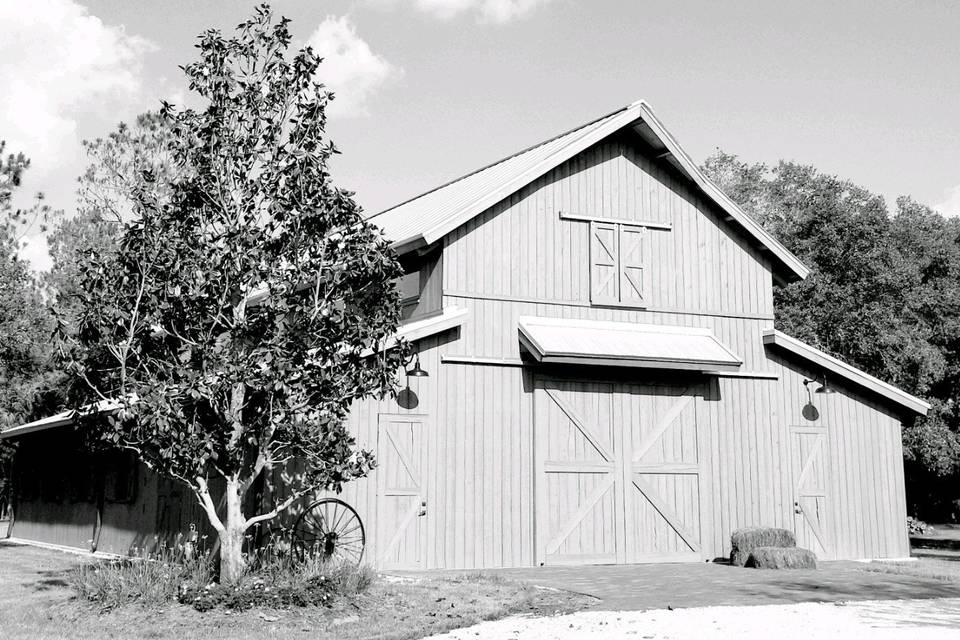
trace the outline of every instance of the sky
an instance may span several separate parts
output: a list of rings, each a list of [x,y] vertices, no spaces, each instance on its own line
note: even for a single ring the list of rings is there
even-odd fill
[[[864,0],[785,2],[756,0],[276,0],[273,11],[290,18],[296,46],[311,45],[326,58],[319,74],[338,95],[330,110],[329,133],[342,153],[332,167],[336,183],[352,190],[365,210],[375,212],[643,97],[692,156],[699,163],[718,148],[752,162],[798,161],[849,179],[893,201],[905,194],[951,215],[960,215],[960,3],[953,0]],[[49,204],[73,211],[77,179],[86,165],[80,141],[108,134],[118,124],[166,101],[192,104],[179,67],[196,59],[195,38],[208,27],[229,31],[252,13],[254,2],[166,0],[0,0],[0,139],[7,140],[7,151],[24,151],[32,160],[20,197],[42,190]],[[49,266],[42,234],[28,235],[24,254],[39,269]]]

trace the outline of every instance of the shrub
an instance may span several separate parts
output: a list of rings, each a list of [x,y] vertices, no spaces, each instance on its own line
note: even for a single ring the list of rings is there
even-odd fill
[[[752,568],[767,569],[816,569],[816,556],[811,550],[795,547],[758,547],[751,551],[745,565]]]
[[[186,545],[160,549],[157,553],[117,560],[82,565],[71,572],[71,584],[81,598],[97,603],[103,611],[134,603],[155,606],[177,601],[203,611],[221,607],[233,610],[244,610],[254,607],[328,606],[338,598],[353,598],[367,590],[375,580],[376,574],[369,566],[311,556],[301,560],[292,554],[289,542],[282,536],[275,536],[246,555],[246,570],[239,580],[229,584],[215,583],[216,569],[213,555],[208,551],[195,551]]]
[[[152,555],[91,563],[86,563],[75,568],[69,576],[69,582],[80,597],[99,605],[102,610],[109,610],[135,602],[150,606],[158,606],[174,601],[182,584],[207,584],[213,581],[214,568],[209,554],[200,554],[188,558],[178,551],[164,548]]]
[[[254,607],[269,607],[276,608],[314,606],[330,606],[337,598],[353,598],[368,589],[375,579],[375,573],[367,566],[354,564],[342,561],[327,561],[317,558],[309,558],[301,562],[286,558],[260,566],[256,572],[250,571],[236,584],[185,585],[178,593],[178,599],[181,603],[190,605],[199,611],[206,611],[219,607],[234,610],[244,610]]]
[[[929,529],[934,529],[929,525],[923,521],[913,517],[908,517],[907,520],[908,535],[922,535]]]
[[[781,547],[785,548],[796,547],[796,540],[793,532],[786,529],[769,527],[752,527],[735,530],[731,536],[731,542],[732,546],[730,560],[731,564],[742,567],[746,562],[751,551],[759,547]]]

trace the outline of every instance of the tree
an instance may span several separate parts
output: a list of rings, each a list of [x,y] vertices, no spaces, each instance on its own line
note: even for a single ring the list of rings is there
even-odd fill
[[[174,134],[166,120],[155,111],[139,115],[132,125],[121,123],[105,137],[82,143],[88,157],[88,166],[79,179],[77,215],[59,221],[47,238],[52,267],[43,277],[44,286],[55,305],[57,315],[65,331],[74,331],[78,304],[79,267],[84,253],[94,251],[105,256],[116,247],[122,223],[133,219],[135,207],[133,197],[141,187],[149,189],[149,197],[163,204],[170,194],[172,180],[186,169],[174,162],[170,149]]]
[[[207,102],[204,110],[178,109],[165,103],[160,114],[173,133],[168,150],[178,170],[164,199],[155,196],[154,175],[147,171],[124,193],[133,204],[133,218],[123,224],[115,251],[85,253],[79,269],[81,304],[76,335],[63,337],[71,369],[86,383],[88,403],[104,399],[119,406],[107,419],[98,419],[91,410],[84,419],[103,441],[134,452],[146,465],[188,486],[219,536],[221,580],[236,580],[243,568],[242,544],[248,528],[274,518],[304,496],[322,489],[339,490],[343,483],[366,474],[375,463],[371,454],[357,449],[343,422],[356,399],[393,393],[406,348],[383,349],[400,324],[400,304],[393,280],[401,275],[400,264],[380,231],[364,220],[350,193],[333,186],[326,164],[337,150],[325,137],[325,108],[331,95],[313,79],[320,60],[308,47],[288,59],[290,36],[286,18],[274,23],[269,7],[263,6],[228,39],[212,29],[200,37],[200,59],[184,68],[191,87]],[[295,458],[303,462],[302,472],[286,476],[287,486],[262,513],[245,513],[244,499],[259,474],[269,474]],[[217,504],[210,486],[216,478],[225,488],[223,506]]]
[[[16,188],[20,185],[23,172],[29,167],[29,160],[22,154],[10,154],[3,158],[4,143],[0,140],[0,429],[16,425],[38,414],[40,401],[49,387],[53,373],[50,364],[50,346],[53,329],[52,319],[37,282],[27,263],[19,258],[20,232],[26,222],[32,221],[49,211],[41,202],[26,211],[14,208],[12,201]],[[0,440],[0,508],[8,501],[10,470],[13,453],[13,446]]]

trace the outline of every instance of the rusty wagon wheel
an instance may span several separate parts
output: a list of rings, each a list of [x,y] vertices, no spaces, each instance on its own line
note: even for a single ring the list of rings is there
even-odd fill
[[[323,498],[308,506],[295,522],[292,533],[294,547],[299,558],[304,559],[308,557],[319,556],[325,559],[341,559],[357,564],[361,562],[365,546],[365,532],[362,521],[356,511],[344,501],[334,498]]]

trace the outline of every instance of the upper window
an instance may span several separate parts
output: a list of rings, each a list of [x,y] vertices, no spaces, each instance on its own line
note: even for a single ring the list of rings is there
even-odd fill
[[[645,227],[626,224],[590,221],[590,261],[591,303],[633,306],[645,306],[648,302],[647,231]]]

